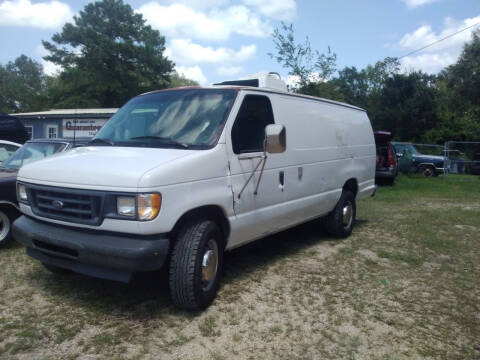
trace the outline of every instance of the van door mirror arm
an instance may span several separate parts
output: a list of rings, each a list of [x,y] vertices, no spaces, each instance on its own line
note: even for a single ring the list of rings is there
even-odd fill
[[[266,151],[264,151],[264,153],[260,160],[252,171],[249,177],[246,182],[243,186],[238,195],[239,200],[241,196],[246,187],[253,177],[258,168],[262,165],[261,172],[253,195],[257,195],[258,191],[258,189],[262,176],[267,158]]]
[[[267,159],[267,138],[265,138],[264,143],[264,152],[262,160],[261,158],[262,166],[257,183],[255,188],[254,195],[256,195],[258,194],[258,190],[262,177]]]

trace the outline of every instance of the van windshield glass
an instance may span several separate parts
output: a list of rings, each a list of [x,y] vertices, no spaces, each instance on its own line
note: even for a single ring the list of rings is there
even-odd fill
[[[236,90],[226,89],[182,89],[153,93],[139,96],[131,100],[126,104],[109,120],[92,141],[89,145],[100,145],[160,147],[189,148],[200,149],[215,145],[223,129],[224,124],[237,94]]]

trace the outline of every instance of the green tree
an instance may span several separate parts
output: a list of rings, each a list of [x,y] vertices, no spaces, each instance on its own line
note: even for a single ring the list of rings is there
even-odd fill
[[[441,74],[442,79],[446,81],[448,89],[454,93],[459,101],[456,105],[456,107],[461,106],[465,112],[470,106],[480,106],[480,36],[479,38],[480,31],[472,34],[472,41],[466,44],[465,45],[462,53],[456,63],[446,68]]]
[[[438,94],[436,100],[436,107],[435,112],[439,120],[437,126],[427,131],[425,135],[425,141],[442,143],[449,140],[464,141],[480,141],[480,43],[479,32],[472,34],[472,41],[466,44],[457,62],[443,70],[440,74],[437,82]]]
[[[44,41],[43,45],[50,53],[45,59],[61,66],[63,70],[57,79],[51,82],[51,88],[49,92],[49,101],[53,106],[84,107],[112,107],[119,106],[133,96],[150,90],[168,87],[169,75],[173,69],[173,63],[163,55],[165,48],[165,38],[157,31],[146,25],[142,15],[134,13],[131,7],[120,0],[103,0],[88,4],[74,19],[74,23],[65,24],[61,33],[54,34],[51,42]]]
[[[276,52],[276,54],[269,53],[268,55],[289,71],[288,74],[298,78],[299,88],[298,93],[302,88],[312,90],[315,83],[324,82],[329,80],[336,70],[336,54],[331,51],[329,46],[326,54],[320,52],[316,50],[312,50],[308,37],[306,38],[304,43],[296,43],[295,41],[293,25],[282,22],[280,28],[276,28],[272,36]]]
[[[342,102],[345,102],[345,97],[335,82],[331,81],[323,81],[313,82],[313,81],[300,86],[297,90],[298,93],[319,97]]]
[[[378,97],[387,80],[398,73],[400,65],[398,59],[386,57],[383,61],[379,61],[374,65],[368,65],[366,68],[359,71],[354,67],[347,67],[339,71],[338,77],[332,80],[340,91],[344,96],[346,102],[369,110],[372,114],[376,113],[376,107],[379,106],[378,101]]]
[[[183,74],[179,74],[176,70],[170,74],[170,80],[169,87],[171,88],[189,86],[197,86],[200,84],[199,83],[193,80],[186,78]]]
[[[46,78],[43,72],[43,68],[39,63],[24,55],[21,55],[13,61],[8,62],[5,66],[0,65],[0,112],[12,113],[17,112],[24,112],[38,110],[42,108],[43,99],[46,83]]]
[[[436,86],[436,76],[417,71],[407,74],[396,74],[388,78],[379,92],[375,112],[371,117],[373,128],[379,130],[386,130],[391,131],[395,139],[400,140],[419,142],[423,141],[427,131],[436,127],[438,123],[438,118],[435,112],[436,100],[438,94],[438,90]]]

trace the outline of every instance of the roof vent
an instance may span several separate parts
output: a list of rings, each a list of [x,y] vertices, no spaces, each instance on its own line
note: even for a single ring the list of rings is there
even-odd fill
[[[287,91],[286,85],[278,73],[274,72],[267,73],[260,73],[248,75],[242,79],[236,80],[227,81],[219,83],[213,85],[226,85],[249,86],[254,87],[274,89],[276,90]]]

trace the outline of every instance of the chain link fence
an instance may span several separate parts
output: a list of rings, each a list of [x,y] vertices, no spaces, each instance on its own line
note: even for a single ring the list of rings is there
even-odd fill
[[[448,177],[449,174],[466,175],[480,175],[480,142],[469,142],[449,141],[445,143],[444,150],[445,157],[444,162],[444,177]]]

